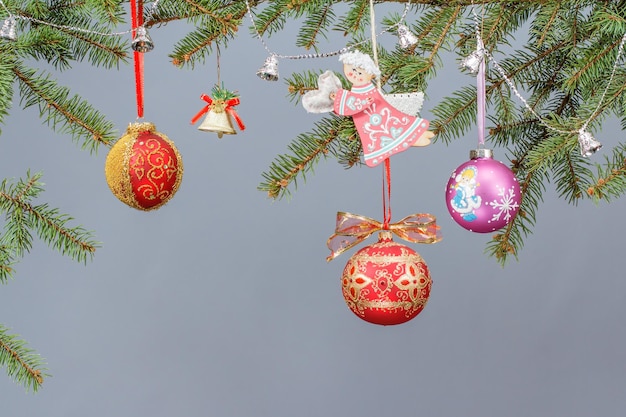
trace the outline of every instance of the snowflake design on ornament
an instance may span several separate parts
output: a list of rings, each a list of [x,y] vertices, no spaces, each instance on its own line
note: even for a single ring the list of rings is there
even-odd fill
[[[503,188],[498,187],[498,195],[501,199],[499,201],[494,199],[493,201],[486,203],[494,209],[494,212],[490,221],[491,222],[498,221],[502,218],[508,223],[519,208],[519,204],[515,199],[516,196],[514,187],[509,187],[508,192]]]

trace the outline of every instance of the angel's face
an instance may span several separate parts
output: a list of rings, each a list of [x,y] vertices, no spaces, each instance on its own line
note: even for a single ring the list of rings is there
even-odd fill
[[[371,81],[374,77],[374,76],[362,68],[349,64],[344,64],[344,73],[347,79],[354,85],[358,86],[363,85]]]

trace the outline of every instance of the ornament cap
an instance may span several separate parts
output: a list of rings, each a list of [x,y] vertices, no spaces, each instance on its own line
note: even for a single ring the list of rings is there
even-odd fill
[[[493,153],[491,149],[480,148],[478,149],[474,149],[470,151],[470,159],[485,158],[493,158]]]
[[[393,239],[393,233],[389,230],[381,230],[378,235],[379,241],[392,241]]]

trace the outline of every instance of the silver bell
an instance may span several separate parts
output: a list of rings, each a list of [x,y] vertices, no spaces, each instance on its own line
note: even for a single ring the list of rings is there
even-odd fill
[[[581,155],[584,157],[589,157],[600,149],[602,148],[602,144],[598,141],[587,131],[582,130],[579,131],[578,142],[579,142]]]
[[[5,19],[0,30],[0,37],[9,40],[14,41],[17,39],[16,30],[16,21],[13,16],[9,16],[9,17]]]
[[[468,56],[461,61],[461,68],[466,69],[472,74],[476,75],[478,73],[480,65],[484,57],[484,51],[481,49],[477,49]]]
[[[148,33],[147,29],[143,26],[139,26],[136,30],[135,36],[131,44],[132,49],[137,52],[144,53],[148,52],[154,49],[154,44]]]
[[[416,36],[411,32],[406,25],[400,24],[399,23],[397,33],[398,33],[399,41],[398,39],[399,44],[402,49],[407,49],[417,44],[418,40]]]
[[[256,73],[259,77],[265,80],[270,81],[277,81],[279,77],[278,66],[278,60],[276,55],[272,54],[265,60],[264,64]]]

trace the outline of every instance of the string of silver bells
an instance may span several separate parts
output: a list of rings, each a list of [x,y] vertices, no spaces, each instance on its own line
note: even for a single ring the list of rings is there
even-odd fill
[[[133,29],[119,32],[103,32],[91,30],[73,26],[60,25],[27,16],[18,15],[11,13],[2,0],[0,0],[0,7],[5,11],[8,16],[4,21],[0,30],[0,38],[12,41],[17,40],[17,21],[18,19],[48,26],[68,31],[86,33],[104,36],[122,36],[133,32]],[[141,26],[136,29],[136,34],[132,44],[133,49],[142,52],[148,52],[139,50],[144,49],[152,50],[154,45],[145,26]],[[151,21],[158,7],[160,0],[156,0],[152,4],[148,13],[148,18],[144,25]]]
[[[286,55],[275,52],[271,49],[258,31],[256,22],[248,0],[245,1],[249,17],[256,36],[269,55],[266,59],[262,67],[257,71],[257,75],[261,78],[268,81],[277,81],[279,78],[278,63],[278,59],[290,59],[292,60],[303,59],[326,58],[342,54],[361,45],[371,41],[367,39],[334,51],[318,53],[293,55]],[[398,21],[392,25],[378,33],[376,37],[381,36],[397,27],[398,40],[400,47],[404,49],[410,48],[418,43],[418,39],[408,28],[404,23],[405,18],[412,2],[409,0],[405,5],[403,13]]]
[[[580,128],[576,130],[565,130],[554,127],[550,124],[531,107],[501,66],[491,53],[484,48],[481,35],[481,29],[480,20],[475,10],[472,8],[476,33],[477,43],[476,50],[472,52],[469,56],[462,60],[461,67],[468,70],[471,74],[477,74],[480,63],[486,57],[516,96],[523,104],[526,109],[544,126],[550,130],[562,134],[577,134],[581,154],[584,158],[590,156],[602,148],[602,144],[587,130],[589,125],[599,113],[606,97],[608,90],[614,79],[626,42],[626,32],[622,37],[611,73],[597,106],[590,116],[585,120]]]
[[[275,81],[279,79],[278,66],[278,59],[300,59],[323,58],[334,56],[344,53],[370,40],[364,40],[355,44],[330,52],[309,54],[291,55],[286,55],[274,52],[269,47],[258,30],[253,13],[248,0],[244,0],[253,27],[257,37],[269,55],[264,64],[257,72],[258,76],[264,80]],[[69,31],[86,33],[104,36],[119,36],[133,33],[133,29],[119,32],[103,32],[86,29],[80,27],[59,25],[34,18],[11,13],[2,0],[0,0],[0,6],[8,16],[4,21],[0,30],[0,37],[14,42],[17,38],[17,20],[19,19]],[[154,48],[154,44],[145,25],[151,21],[158,7],[160,0],[156,0],[152,4],[148,14],[148,18],[144,24],[136,28],[134,38],[131,44],[133,50],[144,53],[150,51]],[[417,44],[418,40],[403,22],[408,12],[411,3],[410,0],[405,4],[403,13],[398,22],[379,33],[378,37],[396,28],[399,39],[399,44],[402,48],[406,49]]]

